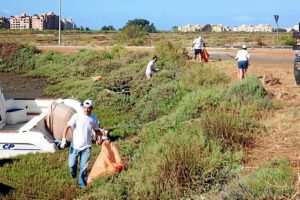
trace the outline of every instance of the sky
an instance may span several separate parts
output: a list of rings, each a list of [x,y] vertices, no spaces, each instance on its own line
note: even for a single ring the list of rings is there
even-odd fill
[[[250,24],[254,25],[261,24],[271,24],[275,29],[276,25],[274,18],[274,14],[279,15],[279,27],[284,28],[291,27],[300,23],[300,17],[299,13],[300,9],[299,0],[250,0],[248,1],[234,0],[153,0],[149,1],[139,0],[62,0],[62,18],[72,18],[78,27],[83,26],[94,30],[98,30],[105,26],[111,25],[117,29],[122,28],[128,20],[137,19],[145,19],[153,23],[158,30],[171,30],[173,26],[180,26],[190,24],[221,24],[232,27],[244,24]],[[59,0],[0,0],[0,16],[8,17],[25,13],[29,15],[46,13],[52,10],[55,14],[59,14]]]

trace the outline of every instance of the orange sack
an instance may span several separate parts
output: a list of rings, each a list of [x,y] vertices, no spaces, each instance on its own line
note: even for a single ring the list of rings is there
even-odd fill
[[[209,55],[205,48],[201,51],[201,60],[204,62],[208,62],[209,60]]]
[[[113,174],[119,172],[123,169],[123,162],[117,149],[114,144],[110,141],[104,141],[101,148],[101,152],[97,158],[92,168],[88,177],[87,183],[89,184],[95,179],[100,176],[103,176]]]

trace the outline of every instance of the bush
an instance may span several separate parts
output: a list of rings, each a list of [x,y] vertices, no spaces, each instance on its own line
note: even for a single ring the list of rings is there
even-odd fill
[[[185,89],[190,90],[195,90],[197,87],[205,85],[216,85],[223,84],[229,82],[229,78],[223,73],[218,70],[218,66],[211,66],[211,64],[207,65],[199,66],[199,64],[195,64],[189,65],[187,64],[182,70],[181,69],[182,73],[180,80],[180,86]]]
[[[182,97],[183,95],[183,91],[179,89],[178,84],[177,82],[173,81],[168,84],[160,85],[154,88],[149,91],[149,94],[147,94],[136,104],[135,108],[135,112],[137,116],[137,118],[141,120],[143,122],[148,122],[153,121],[159,117],[165,115],[169,113],[174,109],[178,102]]]
[[[246,146],[252,143],[253,133],[258,132],[260,126],[251,119],[253,118],[248,118],[242,115],[228,111],[225,112],[217,109],[214,110],[205,112],[201,120],[202,124],[203,131],[207,138],[214,140],[220,144],[224,149],[232,148],[236,148],[238,149],[243,146]]]
[[[224,91],[224,95],[227,100],[236,105],[247,104],[256,102],[260,102],[261,107],[264,108],[272,108],[273,106],[271,99],[267,94],[261,83],[257,78],[253,76],[249,76],[241,82],[232,84]]]
[[[217,90],[211,88],[199,87],[198,88],[198,89],[189,93],[186,94],[178,104],[178,105],[171,115],[170,117],[172,117],[172,121],[179,122],[183,122],[192,119],[200,117],[202,113],[209,109],[217,108],[221,103],[222,102],[222,98],[221,93]]]
[[[174,43],[170,41],[166,40],[161,40],[155,44],[155,54],[158,56],[158,60],[157,65],[159,66],[163,66],[167,63],[165,62],[176,63],[184,64],[182,63],[184,60],[184,49],[181,45],[180,43]]]
[[[122,37],[123,41],[127,43],[129,45],[143,45],[145,44],[147,39],[147,35],[143,30],[143,29],[138,26],[132,25],[128,25],[130,26],[126,26],[122,31]]]
[[[224,199],[236,200],[241,199],[247,199],[251,200],[262,199],[290,199],[293,193],[295,186],[293,177],[293,173],[291,169],[287,160],[277,160],[269,162],[267,165],[260,166],[258,170],[246,176],[234,181],[230,184],[229,183],[228,193]]]

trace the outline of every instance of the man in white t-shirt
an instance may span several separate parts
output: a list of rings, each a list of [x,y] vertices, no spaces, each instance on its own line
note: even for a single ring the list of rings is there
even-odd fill
[[[87,185],[87,170],[91,154],[92,141],[92,137],[93,131],[96,133],[97,137],[101,137],[102,134],[99,128],[99,122],[96,116],[92,114],[92,110],[94,106],[93,100],[85,100],[83,104],[83,113],[77,113],[72,116],[63,132],[63,137],[62,142],[60,146],[63,150],[66,144],[66,135],[69,129],[71,129],[73,133],[68,160],[68,164],[71,172],[71,176],[76,179],[77,171],[78,160],[80,157],[80,171],[79,173],[78,184],[81,189]]]
[[[204,39],[200,36],[194,40],[192,44],[192,48],[194,48],[194,59],[195,61],[198,57],[199,58],[201,62],[201,57],[202,47],[205,47],[205,43]]]
[[[147,79],[153,78],[152,77],[154,71],[155,73],[155,63],[157,60],[158,59],[156,55],[153,55],[155,56],[151,59],[153,60],[150,60],[146,68],[146,72],[145,72]]]
[[[240,81],[247,76],[247,68],[248,70],[250,56],[247,50],[247,46],[246,45],[242,45],[242,49],[238,51],[235,58],[238,62],[238,78]]]

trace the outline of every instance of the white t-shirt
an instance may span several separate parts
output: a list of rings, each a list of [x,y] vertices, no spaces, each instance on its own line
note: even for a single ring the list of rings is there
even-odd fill
[[[149,62],[146,69],[146,75],[148,75],[152,74],[152,70],[154,69],[155,65],[155,64],[154,60],[153,60],[149,61]]]
[[[238,51],[235,58],[239,61],[246,61],[250,59],[250,56],[247,50],[242,49]]]
[[[202,47],[204,43],[204,39],[200,37],[198,38],[196,38],[193,42],[195,50],[196,49],[201,49],[201,47]]]
[[[97,118],[93,113],[89,116],[86,115],[82,113],[81,114],[77,113],[75,113],[71,118],[68,123],[72,128],[73,131],[73,135],[71,145],[74,149],[81,150],[85,149],[92,146],[92,131],[95,130],[99,130],[99,123]]]

